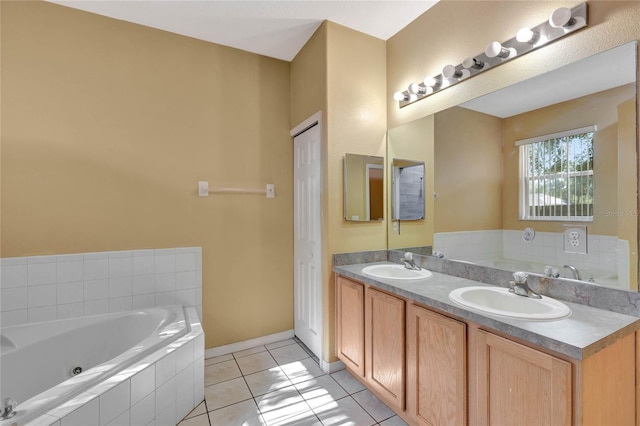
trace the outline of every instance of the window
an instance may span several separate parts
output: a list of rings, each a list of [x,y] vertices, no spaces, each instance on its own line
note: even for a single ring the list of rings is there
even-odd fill
[[[593,193],[594,181],[593,158],[593,136],[597,126],[591,126],[564,132],[518,141],[515,145],[519,146],[520,164],[519,216],[521,220],[593,221]]]

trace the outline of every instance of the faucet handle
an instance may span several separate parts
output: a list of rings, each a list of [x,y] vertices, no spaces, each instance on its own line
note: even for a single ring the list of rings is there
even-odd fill
[[[14,398],[4,398],[4,399],[0,405],[0,420],[6,420],[16,415],[17,402]]]
[[[405,252],[404,255],[404,259],[409,260],[409,261],[413,260],[413,254],[410,252]]]
[[[528,275],[527,273],[520,271],[516,271],[518,272],[514,272],[513,275],[515,283],[521,284],[526,283],[526,282]]]

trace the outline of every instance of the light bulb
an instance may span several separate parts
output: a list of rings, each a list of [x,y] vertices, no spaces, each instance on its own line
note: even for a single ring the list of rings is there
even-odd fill
[[[446,65],[443,69],[442,74],[443,74],[445,78],[449,79],[454,78],[458,78],[462,77],[462,72],[458,70],[456,70],[455,66],[451,65]]]
[[[423,95],[427,93],[427,88],[417,83],[413,83],[409,85],[408,90],[409,93],[418,95],[419,94]]]
[[[473,68],[476,69],[481,69],[485,67],[485,62],[479,61],[474,58],[470,57],[463,59],[462,66],[467,69]]]
[[[399,91],[398,91],[394,93],[394,100],[395,100],[399,102],[408,100],[408,98],[403,92]]]
[[[574,25],[577,21],[572,17],[572,13],[570,9],[566,7],[561,7],[554,11],[549,19],[549,25],[554,28],[566,28]]]
[[[440,83],[440,82],[437,78],[429,76],[426,76],[424,80],[424,84],[429,88],[435,89]]]
[[[517,55],[517,51],[513,48],[507,48],[503,47],[501,43],[494,41],[489,44],[485,50],[485,55],[489,58],[493,58],[497,57],[505,59],[514,57]]]
[[[409,97],[408,101],[411,102],[413,102],[417,100],[418,98],[419,97],[415,94],[410,94]]]
[[[517,42],[534,44],[539,38],[539,34],[531,30],[530,28],[524,27],[519,30],[516,35],[516,40],[519,41]]]

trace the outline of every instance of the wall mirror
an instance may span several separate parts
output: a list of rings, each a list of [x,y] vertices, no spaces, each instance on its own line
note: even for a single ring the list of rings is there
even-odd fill
[[[637,42],[634,41],[435,114],[433,120],[433,169],[426,168],[426,180],[433,173],[434,189],[433,249],[448,258],[504,269],[556,274],[563,278],[578,279],[567,265],[576,268],[585,282],[625,289],[637,289],[638,265],[638,196],[637,85]],[[586,222],[567,220],[520,220],[519,205],[527,196],[520,196],[521,164],[518,141],[594,125],[598,128],[593,137],[592,161],[593,219]],[[553,162],[553,155],[536,157],[546,174],[536,183],[542,194],[539,203],[548,203],[552,194],[543,187],[557,185],[556,169],[547,166]],[[567,247],[566,225],[586,225],[585,254]],[[552,201],[558,204],[566,203],[566,195],[556,194]],[[569,192],[573,185],[569,178],[565,184]],[[420,245],[429,245],[428,235]]]
[[[394,158],[392,161],[391,178],[391,186],[392,196],[391,201],[392,220],[421,220],[425,218],[425,163],[421,161],[406,160]]]
[[[384,220],[384,158],[382,157],[353,154],[345,154],[344,163],[344,217],[346,221],[357,222],[379,221]]]

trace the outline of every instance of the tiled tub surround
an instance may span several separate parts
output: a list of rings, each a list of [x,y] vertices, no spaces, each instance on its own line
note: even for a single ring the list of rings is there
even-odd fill
[[[537,232],[533,241],[527,242],[522,239],[522,230],[488,230],[480,231],[438,233],[434,234],[434,251],[444,254],[445,258],[469,261],[487,266],[501,267],[508,269],[521,269],[542,274],[546,265],[555,266],[563,277],[571,277],[571,272],[562,266],[566,264],[574,266],[581,272],[583,279],[594,278],[597,283],[629,289],[629,242],[613,236],[595,235],[588,234],[588,254],[565,253],[563,247],[563,233]]]
[[[197,247],[156,249],[9,258],[0,259],[0,323],[5,326],[98,314],[177,304],[195,307],[201,318],[202,308],[202,273],[201,248]]]
[[[70,400],[27,423],[32,426],[101,425],[119,426],[124,425],[175,425],[204,399],[204,334],[194,307],[185,310],[190,329],[188,333],[100,383],[89,388]],[[0,423],[3,426],[13,425],[12,419]]]
[[[575,303],[567,302],[572,311],[571,317],[553,321],[528,321],[475,313],[457,305],[448,298],[450,291],[457,288],[480,285],[477,281],[441,273],[423,264],[435,274],[427,280],[412,280],[374,279],[361,272],[367,264],[355,264],[353,265],[334,266],[334,271],[342,275],[373,286],[396,295],[415,301],[419,304],[445,312],[457,317],[480,325],[484,327],[570,357],[579,360],[584,359],[619,339],[640,329],[640,320],[637,316],[632,316]],[[432,258],[441,262],[453,262]],[[427,258],[420,256],[420,260]]]

